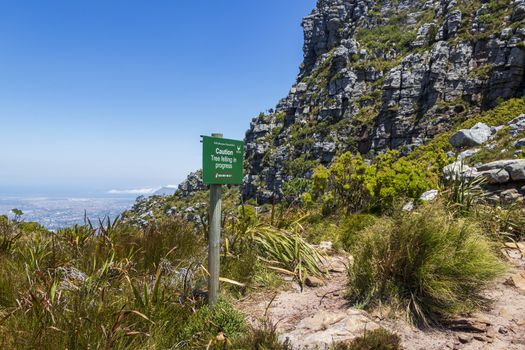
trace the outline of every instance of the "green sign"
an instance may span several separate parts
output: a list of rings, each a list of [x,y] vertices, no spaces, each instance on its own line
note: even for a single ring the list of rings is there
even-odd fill
[[[213,137],[203,136],[203,182],[206,184],[241,184],[243,179],[244,142],[242,141]]]

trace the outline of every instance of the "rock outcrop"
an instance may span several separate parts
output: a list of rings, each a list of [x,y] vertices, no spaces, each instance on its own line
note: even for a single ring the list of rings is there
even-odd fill
[[[461,178],[471,181],[482,178],[481,186],[484,190],[487,201],[497,204],[512,204],[525,201],[525,158],[517,158],[523,154],[520,148],[525,146],[519,136],[525,134],[525,113],[509,121],[506,125],[500,125],[492,128],[480,123],[469,129],[462,129],[452,135],[448,141],[455,147],[462,149],[471,146],[482,146],[477,148],[463,150],[457,157],[456,161],[444,167],[443,171],[445,180],[449,181]],[[507,148],[499,151],[494,151],[495,144],[488,144],[489,140],[493,141],[499,131],[503,131],[500,136],[504,141],[507,136],[507,146],[512,145],[515,150],[513,159],[501,159],[501,152],[508,152]],[[470,166],[465,163],[470,162],[470,157],[474,156],[480,152],[481,148],[490,149],[492,161],[477,164]]]
[[[349,150],[371,155],[389,148],[400,148],[407,151],[449,128],[455,123],[496,104],[499,100],[522,96],[525,92],[525,3],[521,0],[496,2],[441,0],[418,1],[414,0],[392,1],[358,0],[319,0],[315,9],[303,20],[304,36],[304,60],[295,84],[274,110],[253,119],[246,134],[247,174],[245,178],[244,197],[266,202],[283,196],[283,183],[299,177],[310,177],[309,170],[317,163],[328,165],[338,152]]]

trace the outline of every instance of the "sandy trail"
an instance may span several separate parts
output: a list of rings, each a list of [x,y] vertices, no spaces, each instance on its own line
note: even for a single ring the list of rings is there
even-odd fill
[[[249,298],[238,303],[238,308],[250,316],[250,322],[256,322],[266,315],[277,326],[282,338],[288,338],[296,347],[326,349],[336,341],[352,339],[363,334],[367,330],[382,327],[394,332],[401,337],[404,348],[408,350],[461,349],[468,350],[481,349],[512,350],[525,349],[525,243],[520,243],[521,251],[515,247],[503,249],[511,267],[505,277],[499,281],[487,292],[487,296],[494,300],[490,308],[461,319],[446,329],[435,329],[423,331],[411,326],[403,319],[393,319],[382,315],[380,311],[368,312],[348,306],[344,297],[344,291],[347,280],[346,271],[347,257],[339,256],[329,256],[326,264],[331,273],[324,279],[325,286],[311,288],[306,286],[303,291],[295,284],[290,281],[288,290],[278,292],[274,295],[253,293]]]

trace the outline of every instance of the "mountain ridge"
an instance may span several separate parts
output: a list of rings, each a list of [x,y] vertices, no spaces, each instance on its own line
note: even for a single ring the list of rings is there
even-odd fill
[[[399,148],[405,153],[458,123],[496,105],[500,101],[525,95],[525,68],[525,3],[521,1],[439,1],[392,1],[320,0],[314,10],[301,22],[304,29],[304,58],[297,80],[286,97],[268,114],[261,114],[253,119],[245,136],[247,167],[243,195],[245,199],[256,198],[260,204],[282,198],[284,184],[294,178],[311,176],[311,170],[316,164],[329,165],[336,155],[348,150],[371,156],[392,148]]]

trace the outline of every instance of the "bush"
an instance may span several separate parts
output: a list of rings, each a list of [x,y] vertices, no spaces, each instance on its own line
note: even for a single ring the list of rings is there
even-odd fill
[[[375,330],[366,332],[362,337],[359,337],[348,343],[339,343],[334,346],[332,350],[401,350],[400,337],[382,328],[380,328]]]
[[[440,166],[435,163],[445,155],[427,154],[416,160],[411,160],[406,157],[401,157],[398,151],[389,151],[377,157],[374,161],[376,171],[369,187],[373,188],[373,194],[375,201],[375,206],[381,211],[392,210],[396,204],[396,200],[403,198],[418,199],[422,193],[431,188],[436,186],[438,178],[437,174],[440,170]]]
[[[329,169],[319,166],[314,171],[312,179],[312,189],[316,198],[322,198],[324,213],[329,214],[337,207],[344,208],[348,213],[352,213],[369,210],[374,210],[382,212],[392,210],[399,199],[405,198],[416,199],[425,191],[432,187],[437,186],[439,173],[443,165],[444,152],[429,152],[417,159],[410,159],[406,157],[400,157],[399,151],[389,151],[373,159],[372,164],[367,164],[360,155],[353,155],[348,152],[337,158]]]
[[[9,220],[7,216],[3,215],[0,218],[0,254],[10,253],[14,247],[15,243],[22,237],[22,232],[19,228],[18,222]]]
[[[220,301],[213,306],[203,306],[193,315],[189,318],[181,332],[181,340],[191,342],[197,340],[205,346],[212,340],[216,340],[221,341],[221,335],[224,335],[224,340],[229,339],[236,339],[248,329],[243,315],[234,309],[232,305],[223,301]]]
[[[455,219],[445,212],[440,204],[422,206],[419,211],[408,213],[400,213],[391,218],[383,218],[364,231],[359,242],[353,250],[355,262],[349,270],[349,284],[348,295],[352,303],[367,307],[372,307],[382,302],[399,303],[407,312],[410,320],[421,326],[441,321],[455,314],[472,311],[487,301],[482,294],[483,289],[504,271],[504,266],[491,249],[490,243],[481,233],[477,225],[465,219]]]
[[[343,248],[348,251],[358,242],[359,234],[365,229],[370,226],[376,221],[376,217],[372,215],[368,214],[352,214],[347,217],[343,223],[340,230],[339,239]]]

